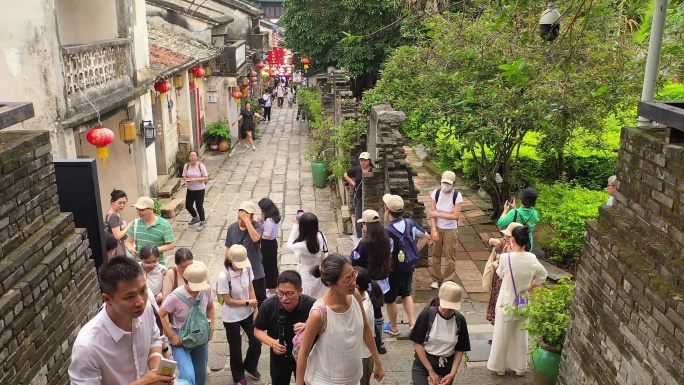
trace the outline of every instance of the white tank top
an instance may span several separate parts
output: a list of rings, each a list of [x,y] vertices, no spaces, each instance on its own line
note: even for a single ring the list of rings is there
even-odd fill
[[[352,297],[352,303],[349,309],[343,313],[334,313],[327,305],[327,324],[325,332],[320,335],[308,358],[305,376],[305,384],[310,385],[357,385],[362,377],[362,348],[364,344],[363,335],[363,320],[360,306],[356,299]],[[311,308],[315,309],[316,305]]]

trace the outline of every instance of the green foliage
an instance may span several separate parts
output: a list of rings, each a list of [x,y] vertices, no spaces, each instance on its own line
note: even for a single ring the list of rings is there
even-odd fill
[[[320,163],[325,162],[330,162],[331,155],[329,153],[330,151],[329,146],[333,143],[332,138],[334,134],[334,125],[331,117],[326,119],[318,118],[318,120],[315,116],[313,120],[308,120],[308,124],[310,132],[307,154],[304,156],[307,161]]]
[[[536,207],[539,214],[541,227],[535,228],[535,238],[549,254],[550,259],[565,264],[576,262],[580,257],[583,245],[585,222],[595,220],[598,216],[598,207],[606,203],[608,196],[604,191],[592,191],[584,188],[562,183],[557,183],[550,186],[538,186],[539,196]]]
[[[567,279],[562,279],[558,284],[550,288],[542,287],[537,287],[530,295],[530,304],[525,308],[526,328],[531,335],[540,337],[548,344],[558,349],[562,348],[565,341],[570,319],[570,309],[574,295],[574,284]]]
[[[341,178],[349,168],[349,160],[348,156],[349,152],[353,147],[360,133],[367,129],[368,123],[368,119],[344,119],[342,126],[334,126],[332,130],[332,140],[337,150],[337,155],[330,159],[331,174],[329,179]]]
[[[321,97],[318,90],[314,88],[300,88],[297,93],[297,102],[303,110],[304,117],[309,123],[309,130],[311,131],[314,125],[311,121],[319,120],[319,124],[322,116],[322,104]]]
[[[657,93],[657,100],[674,101],[680,101],[684,100],[684,84],[670,83],[664,85]]]
[[[212,123],[206,127],[204,135],[205,141],[210,142],[220,142],[225,140],[228,141],[231,139],[230,129],[229,129],[228,125],[220,121]]]
[[[161,203],[160,199],[156,198],[152,198],[154,203],[154,208],[153,210],[155,214],[161,216],[162,203]]]
[[[401,8],[398,2],[390,0],[371,1],[357,0],[285,0],[285,12],[278,22],[286,29],[286,47],[312,59],[312,65],[324,67],[330,65],[347,69],[352,77],[358,77],[364,74],[375,74],[391,50],[399,45],[400,35],[398,28],[384,28],[401,16]]]

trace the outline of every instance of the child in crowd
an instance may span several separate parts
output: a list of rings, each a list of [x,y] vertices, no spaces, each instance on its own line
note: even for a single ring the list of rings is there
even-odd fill
[[[140,264],[145,274],[148,288],[153,292],[156,304],[160,304],[162,300],[162,285],[166,272],[166,268],[159,263],[159,258],[160,254],[158,248],[153,244],[147,244],[141,248],[140,254],[139,256],[141,260]]]
[[[355,266],[354,269],[357,273],[356,284],[362,301],[363,309],[369,322],[374,318],[374,308],[382,306],[384,297],[382,290],[378,284],[372,280],[367,270],[359,266]],[[370,350],[364,345],[362,348],[362,363],[363,373],[360,381],[360,385],[369,385],[374,368],[374,364]],[[376,329],[375,334],[379,333]]]

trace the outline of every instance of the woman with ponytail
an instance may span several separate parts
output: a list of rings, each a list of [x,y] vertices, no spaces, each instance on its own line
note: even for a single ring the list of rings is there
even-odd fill
[[[337,253],[333,253],[311,269],[311,274],[329,288],[328,292],[314,304],[306,323],[297,360],[296,385],[311,384],[323,385],[342,384],[358,384],[363,375],[362,362],[362,347],[365,343],[374,361],[374,378],[379,382],[384,376],[384,369],[373,338],[373,333],[363,309],[362,302],[357,290],[357,272],[353,268],[349,259]]]
[[[362,267],[356,266],[354,268],[357,274],[356,282],[359,293],[362,300],[363,309],[368,320],[374,318],[374,307],[381,307],[384,301],[384,295],[379,285],[371,279],[370,275],[367,270]],[[363,374],[359,385],[369,385],[371,376],[373,372],[374,365],[370,351],[365,345],[362,349],[362,362]]]

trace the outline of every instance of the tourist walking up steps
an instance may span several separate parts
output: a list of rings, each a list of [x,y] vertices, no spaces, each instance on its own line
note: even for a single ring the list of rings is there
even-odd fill
[[[413,277],[419,256],[416,254],[428,243],[429,235],[421,226],[411,219],[407,218],[402,218],[404,205],[403,199],[396,195],[386,194],[382,197],[385,204],[385,214],[389,221],[385,229],[389,235],[392,258],[389,280],[389,289],[384,298],[387,309],[389,320],[383,327],[383,331],[393,336],[400,335],[397,323],[398,309],[395,302],[398,295],[402,299],[402,304],[408,316],[409,330],[413,328],[415,321],[413,305],[413,299],[411,295]],[[402,241],[403,234],[407,235],[407,242],[414,242],[413,246]]]
[[[175,252],[174,259],[175,265],[168,268],[164,277],[162,288],[162,301],[165,300],[172,291],[184,285],[184,272],[187,267],[194,263],[203,265],[207,272],[206,277],[208,284],[211,285],[211,277],[209,272],[204,263],[194,259],[192,252],[187,248],[180,248]]]
[[[187,185],[186,198],[186,203],[185,207],[192,217],[188,225],[199,223],[197,231],[202,231],[205,227],[205,213],[203,205],[205,196],[206,186],[205,181],[209,180],[209,174],[205,166],[199,160],[197,151],[193,150],[189,152],[189,162],[184,165],[182,176]]]
[[[270,373],[272,385],[289,385],[293,374],[296,374],[296,362],[293,356],[293,340],[295,333],[300,331],[304,326],[307,320],[311,309],[316,299],[302,293],[302,280],[300,274],[292,270],[286,270],[281,273],[277,280],[277,296],[270,297],[262,304],[254,324],[256,337],[264,344],[270,347]]]
[[[367,270],[359,266],[354,266],[357,276],[356,281],[359,294],[361,298],[364,312],[369,323],[374,316],[374,308],[381,308],[383,301],[383,295],[382,291],[376,282],[372,281]],[[359,385],[369,385],[374,368],[374,364],[370,350],[364,345],[362,348],[362,360],[363,374]]]
[[[244,246],[237,244],[231,246],[228,250],[224,262],[224,268],[219,274],[217,291],[223,300],[222,319],[226,333],[229,349],[231,373],[235,384],[246,385],[245,373],[255,380],[259,380],[262,374],[257,370],[261,349],[261,344],[254,334],[254,320],[258,315],[258,305],[253,284],[253,275],[247,250]],[[241,328],[248,337],[248,348],[243,361],[242,355],[242,338],[240,334]]]
[[[266,288],[265,275],[261,250],[261,241],[264,228],[262,224],[254,220],[254,214],[259,210],[257,205],[250,201],[244,201],[239,205],[237,221],[228,226],[225,243],[226,249],[225,257],[229,257],[229,247],[235,244],[241,245],[246,248],[251,267],[253,274],[253,284],[255,292],[259,305],[266,299]]]
[[[99,280],[104,304],[100,311],[80,330],[73,346],[68,373],[71,385],[159,385],[172,383],[175,377],[158,375],[156,371],[162,357],[162,337],[155,321],[154,310],[148,300],[148,292],[142,267],[132,259],[125,257],[114,257],[101,266],[99,273]]]
[[[365,210],[362,215],[361,221],[365,231],[365,234],[351,254],[352,265],[362,267],[366,270],[373,282],[378,284],[383,295],[390,290],[389,280],[391,261],[391,255],[390,240],[388,235],[380,221],[380,216],[375,210]],[[382,308],[384,301],[379,303],[374,303],[374,319],[375,340],[380,354],[384,354],[387,352],[382,338],[383,332],[384,317],[382,313]]]
[[[374,365],[374,378],[379,382],[384,376],[385,372],[374,341],[372,329],[364,313],[360,297],[356,289],[356,280],[357,274],[353,268],[349,259],[337,253],[333,253],[311,269],[313,276],[320,279],[330,289],[313,307],[305,326],[297,359],[296,385],[323,385],[358,384],[363,375],[362,362],[362,349],[363,343],[370,350]]]
[[[453,383],[465,352],[470,351],[469,334],[465,317],[460,313],[462,290],[458,284],[446,280],[440,287],[438,296],[419,315],[415,326],[410,335],[416,353],[412,370],[412,379],[413,385],[448,385]]]
[[[139,198],[133,206],[136,208],[138,216],[132,223],[127,234],[126,247],[130,254],[137,258],[142,247],[147,244],[151,243],[157,246],[160,253],[160,263],[166,267],[166,263],[164,253],[175,248],[175,237],[170,223],[165,219],[154,213],[154,202],[151,197],[144,196]]]
[[[177,363],[179,371],[179,378],[185,380],[191,385],[205,385],[207,376],[208,354],[209,343],[213,337],[215,315],[213,298],[215,294],[206,280],[207,271],[205,266],[200,264],[192,264],[186,268],[183,275],[186,283],[172,292],[164,301],[159,311],[164,329],[164,333],[170,342],[174,359]],[[173,323],[169,322],[168,315],[173,314]]]
[[[443,281],[455,281],[455,258],[456,252],[458,220],[461,214],[461,207],[463,200],[461,193],[454,190],[455,174],[451,171],[446,171],[442,174],[441,183],[441,188],[434,190],[431,194],[432,204],[431,211],[427,213],[431,223],[432,247],[432,271],[429,270],[433,280],[431,288],[436,290]],[[444,273],[442,273],[442,258],[445,259]]]
[[[268,291],[268,295],[274,295],[276,292],[278,273],[278,244],[277,239],[280,234],[280,227],[281,217],[278,209],[271,199],[267,198],[263,198],[259,201],[258,205],[262,213],[262,217],[260,221],[263,225],[264,231],[262,235],[261,246],[265,276],[265,283]]]
[[[514,309],[524,305],[517,306],[517,298],[523,298],[537,286],[542,285],[546,279],[548,273],[538,260],[534,254],[524,251],[530,241],[530,229],[526,226],[513,228],[512,233],[514,244],[511,251],[502,255],[499,261],[493,263],[497,274],[502,278],[502,282],[496,305],[495,323],[490,354],[487,364],[488,369],[494,371],[500,376],[504,376],[507,369],[511,369],[519,376],[523,376],[527,367],[528,341],[528,332],[525,327],[524,319],[514,313]]]
[[[117,242],[117,246],[114,252],[114,256],[127,256],[125,244],[127,236],[127,233],[132,223],[128,223],[122,218],[121,214],[127,203],[127,196],[125,192],[121,190],[114,189],[110,194],[111,200],[110,199],[111,206],[105,217],[105,230],[109,233],[113,235]]]
[[[303,285],[303,293],[317,299],[323,296],[329,290],[320,279],[314,277],[311,272],[312,267],[321,263],[328,251],[325,237],[319,230],[319,223],[317,217],[312,213],[305,212],[301,215],[299,219],[294,218],[294,225],[289,236],[287,243],[287,248],[295,253],[295,260],[297,263],[297,270],[302,277]]]

